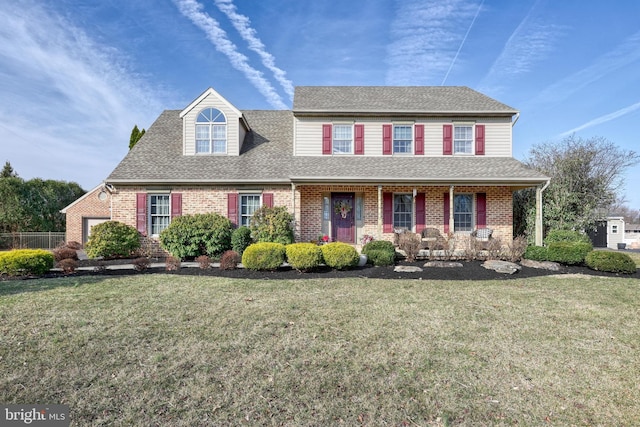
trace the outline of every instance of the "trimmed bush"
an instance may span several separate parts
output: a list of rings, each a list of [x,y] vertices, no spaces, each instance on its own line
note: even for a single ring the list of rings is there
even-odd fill
[[[42,275],[54,267],[54,258],[51,252],[44,250],[21,249],[0,253],[0,273],[11,276],[24,275]]]
[[[67,259],[78,260],[77,251],[66,246],[61,246],[56,248],[52,251],[54,256],[54,260],[57,262]]]
[[[564,241],[555,242],[549,243],[547,250],[548,260],[568,265],[583,264],[587,255],[587,254],[593,250],[591,243],[580,243]]]
[[[252,270],[274,270],[281,266],[285,259],[286,250],[284,245],[280,243],[270,242],[260,242],[251,245],[246,248],[242,256],[242,263],[245,268]]]
[[[165,259],[165,270],[168,271],[176,271],[180,269],[181,267],[181,260],[175,257],[171,256],[170,256]]]
[[[250,225],[251,235],[256,242],[269,242],[280,243],[284,245],[290,244],[294,242],[294,235],[292,225],[295,222],[293,216],[287,211],[286,207],[270,207],[265,206],[255,211],[250,221]]]
[[[565,242],[580,243],[591,244],[591,240],[589,238],[586,234],[575,231],[569,230],[551,230],[547,235],[544,240],[544,244],[548,246],[549,244],[557,242]]]
[[[604,251],[597,250],[589,253],[585,258],[585,262],[588,267],[594,270],[607,272],[631,274],[636,272],[637,270],[636,264],[630,256],[624,253]]]
[[[367,262],[372,264],[375,266],[387,266],[395,264],[395,252],[389,252],[388,250],[378,249],[370,249],[366,254],[368,258]]]
[[[251,231],[247,226],[242,226],[232,231],[231,242],[231,249],[239,254],[242,254],[246,248],[253,242],[251,236]]]
[[[198,264],[200,269],[209,269],[211,266],[211,260],[209,256],[205,255],[201,255],[195,259]]]
[[[395,262],[395,248],[392,242],[384,240],[374,240],[364,245],[361,252],[368,256],[368,262],[376,266],[384,266],[393,265]]]
[[[161,246],[175,257],[180,259],[195,258],[201,255],[208,255],[212,257],[220,256],[225,251],[231,249],[231,238],[233,226],[230,220],[217,213],[209,213],[205,214],[185,215],[174,218],[169,226],[161,232],[159,237]]]
[[[87,254],[90,258],[95,258],[99,257],[108,258],[122,258],[132,256],[140,247],[140,234],[135,228],[117,221],[106,221],[92,227],[90,235],[85,247]]]
[[[523,258],[536,261],[548,261],[548,254],[547,247],[541,246],[528,246],[524,254]]]
[[[359,259],[359,255],[355,248],[348,244],[340,242],[334,242],[321,246],[321,249],[324,262],[327,266],[340,270],[351,268],[357,266]]]
[[[133,266],[136,271],[141,272],[147,270],[150,266],[151,262],[150,261],[147,257],[138,257],[132,261]]]
[[[405,253],[407,262],[411,262],[415,261],[420,249],[421,239],[420,235],[416,233],[409,232],[405,232],[398,236],[398,244],[399,248]]]
[[[319,266],[323,262],[322,250],[318,245],[311,243],[295,243],[286,246],[286,255],[288,263],[295,269],[301,271],[308,271]]]
[[[57,267],[61,269],[65,273],[72,273],[76,271],[78,266],[78,262],[75,260],[71,258],[66,258],[61,260],[57,263]]]
[[[219,266],[220,270],[231,270],[236,269],[241,260],[241,256],[237,252],[233,250],[229,250],[222,254],[220,259]]]

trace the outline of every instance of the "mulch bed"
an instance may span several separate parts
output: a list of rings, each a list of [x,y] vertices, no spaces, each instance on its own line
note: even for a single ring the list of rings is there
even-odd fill
[[[423,267],[426,261],[422,260],[411,263],[400,260],[397,265],[417,266],[423,268],[423,272],[413,273],[404,273],[394,272],[394,266],[384,267],[365,266],[343,271],[335,270],[324,266],[309,272],[300,272],[289,267],[282,267],[274,271],[254,271],[242,268],[231,270],[222,270],[218,268],[203,269],[196,267],[183,267],[176,271],[168,271],[163,267],[155,267],[139,272],[132,269],[101,269],[81,270],[68,274],[56,270],[38,278],[46,278],[84,276],[102,276],[143,275],[162,273],[166,274],[233,278],[240,279],[271,280],[361,278],[424,280],[506,280],[562,274],[581,274],[595,276],[634,278],[640,279],[640,269],[633,274],[618,274],[595,271],[583,266],[564,266],[559,272],[522,266],[521,270],[514,274],[499,273],[482,267],[482,261],[462,261],[463,267]],[[103,265],[130,264],[133,260],[126,259],[95,262],[94,260],[80,261],[79,266],[92,266]],[[23,280],[37,277],[22,277]]]

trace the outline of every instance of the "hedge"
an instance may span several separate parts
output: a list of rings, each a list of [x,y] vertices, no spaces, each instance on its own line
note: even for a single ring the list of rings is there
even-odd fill
[[[384,266],[393,265],[395,262],[395,254],[396,256],[395,248],[392,242],[384,240],[374,240],[364,245],[361,252],[368,256],[368,262],[376,266]]]
[[[328,266],[340,270],[351,268],[357,266],[359,259],[359,255],[355,248],[348,244],[340,242],[334,242],[321,246],[324,263]]]
[[[636,264],[630,256],[624,253],[617,252],[601,251],[599,250],[590,252],[586,257],[585,262],[588,267],[594,270],[617,273],[624,273],[631,274],[636,272],[637,270]]]
[[[242,263],[245,268],[252,270],[274,270],[281,266],[285,259],[285,247],[283,244],[271,242],[261,242],[250,245],[246,248],[242,256]]]
[[[291,266],[293,268],[300,271],[309,271],[319,266],[323,261],[322,249],[317,245],[313,243],[295,243],[286,246],[286,253],[287,261]]]
[[[133,255],[140,247],[140,234],[135,228],[117,221],[106,221],[92,227],[90,236],[85,246],[87,254],[90,258],[95,258],[99,257],[108,258],[128,257]]]
[[[180,259],[195,258],[201,255],[207,255],[211,257],[218,257],[227,250],[231,249],[231,238],[233,226],[230,220],[217,213],[185,215],[174,218],[168,227],[161,232],[159,238],[161,246],[175,257]]]
[[[568,265],[583,264],[588,253],[593,250],[592,243],[579,243],[564,241],[550,243],[547,248],[548,260]]]
[[[0,253],[0,273],[11,276],[24,275],[41,275],[52,269],[54,265],[54,257],[52,253],[48,251],[39,249],[34,250],[30,249],[21,249]]]

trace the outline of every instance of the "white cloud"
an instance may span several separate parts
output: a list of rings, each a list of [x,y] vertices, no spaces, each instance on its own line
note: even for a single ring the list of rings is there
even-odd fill
[[[634,112],[640,109],[640,102],[636,103],[613,112],[599,117],[589,121],[577,127],[567,131],[559,136],[564,137],[588,128],[598,125],[603,124],[621,117]]]
[[[182,14],[189,19],[206,34],[207,37],[217,50],[227,56],[232,66],[239,71],[243,73],[248,80],[252,83],[274,108],[281,109],[288,109],[280,96],[268,80],[264,78],[263,73],[257,70],[250,65],[247,57],[238,51],[237,46],[229,40],[226,33],[220,26],[216,20],[206,13],[202,11],[203,6],[195,0],[174,0],[174,2]]]
[[[275,64],[275,58],[266,49],[263,43],[256,35],[255,29],[251,27],[249,18],[236,12],[236,7],[231,0],[215,0],[216,5],[229,19],[234,27],[245,41],[248,43],[248,47],[259,55],[262,61],[263,65],[273,73],[275,78],[285,91],[291,100],[293,100],[294,91],[294,87],[291,81],[286,78],[286,72],[279,68]]]
[[[0,5],[0,73],[0,91],[3,95],[3,101],[0,105],[0,139],[6,159],[11,162],[15,170],[24,178],[38,177],[76,181],[86,188],[93,186],[106,177],[127,151],[129,134],[133,125],[147,126],[161,108],[157,95],[133,74],[118,51],[95,42],[82,31],[55,11],[29,1],[12,3],[6,1]]]
[[[410,0],[399,2],[391,27],[391,36],[392,40],[387,49],[388,71],[386,80],[389,85],[415,85],[439,83],[456,56],[456,49],[464,38],[464,28],[468,28],[470,22],[478,10],[478,2],[465,0]]]

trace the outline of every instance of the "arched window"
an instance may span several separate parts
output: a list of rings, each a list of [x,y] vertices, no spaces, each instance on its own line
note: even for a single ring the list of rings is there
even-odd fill
[[[196,153],[215,154],[225,154],[227,137],[226,126],[226,119],[224,115],[220,110],[213,108],[206,108],[199,113],[196,120]]]

